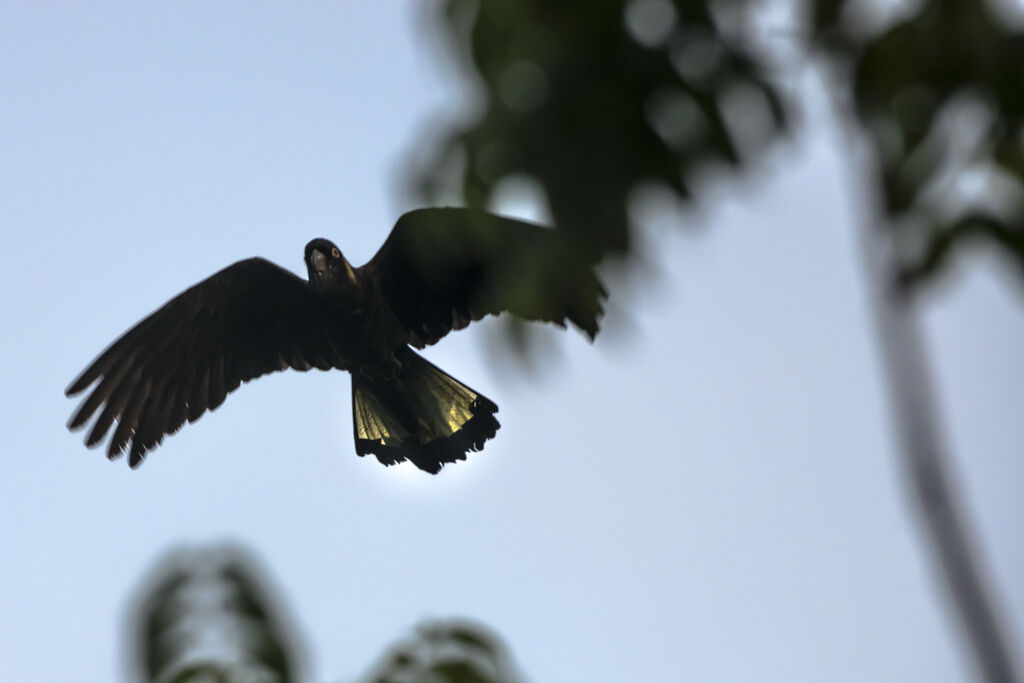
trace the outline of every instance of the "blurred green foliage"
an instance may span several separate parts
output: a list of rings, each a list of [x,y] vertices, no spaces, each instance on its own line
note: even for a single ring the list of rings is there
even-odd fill
[[[139,636],[137,660],[146,683],[198,683],[208,681],[222,681],[230,683],[289,683],[297,680],[295,658],[280,611],[265,584],[256,578],[254,559],[242,550],[231,547],[214,547],[207,549],[175,552],[158,566],[137,610],[136,623]]]
[[[372,673],[360,679],[365,683],[418,683],[428,681],[440,683],[518,683],[522,681],[500,639],[481,625],[463,620],[449,620],[429,623],[418,627],[414,636],[392,647]]]
[[[445,0],[443,10],[450,46],[471,67],[484,97],[476,120],[441,134],[439,150],[419,177],[419,191],[429,202],[445,194],[452,165],[463,167],[458,188],[467,205],[484,208],[502,179],[524,174],[538,181],[545,191],[555,225],[575,237],[573,256],[592,262],[611,254],[626,254],[631,246],[628,207],[632,193],[644,183],[661,184],[683,198],[690,196],[692,178],[711,163],[737,168],[748,161],[782,130],[785,119],[781,98],[755,54],[739,39],[744,19],[713,11],[738,5],[728,0],[637,0],[627,3],[615,0]],[[743,126],[752,117],[760,119],[757,126]]]
[[[448,43],[477,84],[481,102],[474,118],[441,133],[438,151],[418,176],[418,193],[429,202],[454,193],[470,206],[485,206],[502,180],[521,174],[536,181],[545,193],[555,225],[575,238],[573,256],[592,261],[631,250],[630,200],[636,188],[649,181],[669,188],[682,200],[693,196],[693,179],[711,163],[740,171],[786,131],[796,105],[773,77],[786,70],[771,58],[772,37],[751,40],[751,30],[764,17],[761,4],[734,0],[443,0],[440,5]],[[826,55],[839,112],[851,117],[874,150],[874,168],[863,169],[898,240],[903,282],[915,284],[940,271],[953,250],[976,236],[996,245],[1024,270],[1024,19],[1012,24],[992,0],[925,0],[915,3],[887,3],[903,13],[894,21],[876,21],[880,4],[863,0],[813,0],[794,4],[794,33],[806,35],[807,56]]]
[[[917,283],[940,271],[956,248],[976,237],[990,242],[1008,256],[1024,277],[1024,8],[1019,8],[1016,25],[997,13],[998,3],[988,0],[925,0],[892,24],[873,32],[866,27],[870,5],[852,0],[814,0],[812,22],[815,40],[830,56],[838,84],[851,99],[850,105],[875,153],[871,179],[897,238],[905,283]]]
[[[300,673],[301,643],[286,619],[282,601],[269,587],[254,556],[236,546],[217,545],[205,548],[177,550],[165,557],[152,571],[136,604],[128,612],[136,638],[134,657],[139,680],[145,683],[288,683],[305,680]],[[518,683],[522,680],[502,640],[483,626],[463,619],[423,623],[412,636],[387,649],[370,672],[356,679],[362,683]]]

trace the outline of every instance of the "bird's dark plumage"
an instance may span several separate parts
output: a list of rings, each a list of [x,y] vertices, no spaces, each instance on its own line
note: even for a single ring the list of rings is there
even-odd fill
[[[418,356],[409,346],[422,348],[484,316],[508,311],[527,319],[577,325],[592,338],[596,335],[605,291],[588,264],[575,264],[562,248],[561,233],[531,224],[467,209],[422,209],[403,214],[377,254],[364,266],[353,269],[335,245],[324,239],[312,240],[305,249],[308,282],[259,257],[241,261],[200,282],[166,303],[108,347],[65,391],[70,397],[96,384],[68,423],[71,430],[85,426],[99,410],[85,441],[90,447],[102,442],[113,427],[107,455],[114,459],[127,448],[132,468],[164,438],[217,406],[241,383],[277,370],[340,369],[352,373],[353,418],[357,453],[372,453],[386,465],[408,460],[431,473],[479,448],[498,431],[497,405]]]

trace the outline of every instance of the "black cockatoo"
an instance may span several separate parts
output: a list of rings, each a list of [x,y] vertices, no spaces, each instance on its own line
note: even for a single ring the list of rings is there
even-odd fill
[[[91,447],[101,442],[116,423],[107,454],[112,460],[128,448],[130,465],[135,468],[164,437],[216,407],[243,382],[277,370],[340,369],[352,374],[352,410],[357,454],[371,453],[388,466],[406,459],[431,474],[481,448],[499,429],[495,403],[425,360],[409,347],[422,348],[486,315],[507,311],[526,319],[576,325],[593,340],[606,293],[590,264],[574,257],[568,240],[557,230],[469,209],[429,208],[404,213],[377,254],[363,267],[352,267],[333,242],[315,238],[305,248],[308,282],[260,257],[239,261],[179,294],[120,337],[83,371],[65,391],[69,397],[97,383],[69,422],[69,429],[81,428],[100,410],[85,442]]]

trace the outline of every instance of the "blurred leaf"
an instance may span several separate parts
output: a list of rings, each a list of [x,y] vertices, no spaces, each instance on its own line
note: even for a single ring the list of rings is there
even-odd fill
[[[969,242],[973,239],[985,239],[1002,247],[1013,259],[1022,277],[1024,277],[1024,231],[1012,228],[996,217],[980,213],[973,213],[964,216],[951,224],[937,227],[934,237],[929,241],[927,250],[919,260],[906,266],[900,274],[900,281],[906,284],[920,281],[932,276],[942,268],[953,249]]]
[[[362,681],[370,683],[519,683],[523,680],[515,669],[505,647],[497,636],[478,624],[462,620],[434,621],[420,626],[413,638],[395,645]]]
[[[154,683],[211,681],[285,683],[295,680],[293,656],[284,636],[285,632],[268,591],[254,577],[254,561],[236,549],[216,548],[206,551],[177,552],[154,571],[156,577],[142,599],[138,615],[142,664],[147,681]]]

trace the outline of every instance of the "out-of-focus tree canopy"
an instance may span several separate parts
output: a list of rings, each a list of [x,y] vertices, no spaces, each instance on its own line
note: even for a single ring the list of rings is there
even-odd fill
[[[287,683],[304,680],[299,663],[302,648],[294,629],[289,625],[283,603],[268,586],[254,556],[235,546],[214,546],[177,551],[158,563],[129,616],[136,637],[134,658],[139,679],[147,683]],[[502,640],[484,626],[467,620],[454,619],[424,623],[409,637],[388,648],[369,672],[356,679],[362,683],[519,683],[522,679]],[[357,615],[339,615],[339,627],[359,620]]]
[[[646,182],[671,188],[682,199],[690,196],[692,178],[710,163],[738,168],[745,164],[782,130],[785,119],[781,98],[754,51],[741,40],[745,16],[740,4],[726,0],[632,0],[447,0],[442,6],[451,47],[472,69],[484,97],[477,119],[442,134],[438,154],[420,176],[419,188],[429,201],[444,193],[452,166],[463,165],[458,188],[467,205],[484,207],[503,178],[524,174],[538,181],[545,191],[555,225],[576,237],[572,256],[595,262],[606,255],[627,253],[631,246],[628,207],[632,193]]]
[[[916,282],[939,271],[955,248],[976,237],[991,241],[1013,260],[1024,277],[1024,7],[1020,8],[1013,24],[1009,4],[988,0],[928,0],[914,4],[913,11],[880,31],[870,31],[866,3],[852,0],[814,0],[812,24],[816,41],[832,58],[837,85],[850,93],[852,109],[874,149],[875,166],[870,180],[897,235],[905,281]]]
[[[1010,21],[1006,4],[993,0],[930,0],[906,4],[896,21],[872,21],[880,3],[857,0],[814,0],[797,4],[793,17],[803,23],[753,41],[750,30],[764,16],[758,4],[737,0],[444,0],[440,5],[450,47],[478,83],[482,103],[475,117],[442,133],[437,154],[418,176],[421,195],[430,201],[455,191],[467,205],[485,205],[503,178],[525,174],[544,190],[555,225],[576,237],[575,255],[594,260],[631,249],[630,197],[646,181],[669,187],[681,198],[692,197],[694,177],[710,162],[741,170],[785,130],[795,104],[771,76],[785,73],[785,65],[771,65],[772,40],[792,45],[792,36],[806,36],[807,58],[827,55],[840,112],[855,120],[876,154],[869,182],[899,238],[903,279],[911,283],[939,271],[953,249],[977,235],[1001,247],[1024,270],[1024,20]],[[451,181],[451,168],[461,167],[459,179]]]

